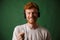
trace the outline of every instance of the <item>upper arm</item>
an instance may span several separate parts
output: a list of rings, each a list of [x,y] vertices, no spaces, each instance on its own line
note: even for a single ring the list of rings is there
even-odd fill
[[[13,35],[12,40],[17,40],[18,28],[16,27],[13,32]]]

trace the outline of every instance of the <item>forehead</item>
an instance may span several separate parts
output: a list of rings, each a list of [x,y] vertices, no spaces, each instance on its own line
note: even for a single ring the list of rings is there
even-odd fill
[[[38,12],[38,10],[34,8],[30,8],[32,9],[26,9],[25,12]]]

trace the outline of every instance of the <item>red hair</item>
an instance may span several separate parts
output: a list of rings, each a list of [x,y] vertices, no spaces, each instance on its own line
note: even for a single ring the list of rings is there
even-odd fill
[[[34,8],[36,8],[39,12],[39,8],[37,4],[32,2],[27,3],[24,7],[24,10]]]
[[[25,10],[28,9],[34,8],[38,10],[38,17],[40,17],[40,15],[39,8],[37,4],[32,2],[27,3],[24,7],[24,17],[26,18]]]

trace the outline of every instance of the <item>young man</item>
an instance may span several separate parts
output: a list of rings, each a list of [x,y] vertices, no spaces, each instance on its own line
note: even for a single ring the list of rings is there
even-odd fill
[[[38,5],[32,2],[30,2],[26,4],[24,8],[24,15],[27,21],[27,23],[25,24],[16,26],[13,33],[13,37],[12,40],[51,40],[49,32],[44,28],[43,28],[36,23],[37,20],[40,16],[39,9]]]

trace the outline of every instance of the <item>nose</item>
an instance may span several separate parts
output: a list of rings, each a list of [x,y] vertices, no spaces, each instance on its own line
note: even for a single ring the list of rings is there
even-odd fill
[[[30,17],[33,17],[34,16],[32,12],[30,15]]]

